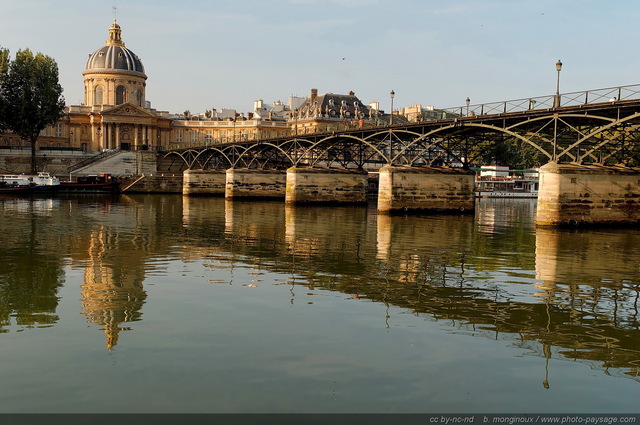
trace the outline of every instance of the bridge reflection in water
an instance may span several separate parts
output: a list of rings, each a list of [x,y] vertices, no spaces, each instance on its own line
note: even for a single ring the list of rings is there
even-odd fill
[[[0,249],[0,332],[33,327],[38,321],[45,326],[58,326],[56,295],[65,264],[83,272],[84,282],[80,289],[83,314],[107,334],[107,347],[113,348],[128,322],[144,320],[145,306],[153,302],[153,292],[144,286],[155,276],[164,275],[170,261],[202,263],[211,274],[201,278],[208,283],[239,284],[219,271],[247,263],[259,273],[275,273],[288,277],[282,284],[290,285],[290,303],[308,302],[308,293],[342,293],[355,302],[368,301],[403,310],[423,319],[441,322],[449,331],[484,338],[507,340],[541,358],[578,360],[600,370],[640,381],[640,336],[638,310],[640,291],[640,231],[633,229],[566,231],[534,227],[535,202],[527,200],[481,200],[476,215],[393,216],[378,215],[372,207],[302,207],[273,202],[246,202],[174,196],[123,196],[118,200],[107,199],[101,204],[74,199],[55,199],[44,213],[33,210],[36,201],[2,202],[1,216],[29,216],[29,220],[0,221],[4,244]],[[39,285],[32,285],[38,269],[30,261],[42,263],[47,276],[38,276]],[[380,326],[393,326],[393,317],[387,313]],[[544,378],[547,387],[553,378]]]
[[[401,217],[375,214],[373,209],[348,207],[334,208],[284,206],[278,203],[235,202],[185,197],[185,224],[195,233],[203,227],[201,211],[213,212],[214,220],[222,221],[224,202],[224,233],[218,246],[224,250],[232,243],[234,257],[272,271],[291,275],[290,284],[308,291],[319,290],[339,291],[359,300],[367,300],[405,309],[418,316],[442,321],[456,331],[490,338],[511,339],[534,355],[579,360],[612,374],[619,372],[640,381],[638,302],[640,271],[635,260],[640,254],[640,233],[636,230],[586,231],[574,232],[532,227],[536,203],[528,200],[483,200],[477,217],[449,215],[426,217]],[[188,251],[204,250],[211,254],[211,245],[191,247]]]

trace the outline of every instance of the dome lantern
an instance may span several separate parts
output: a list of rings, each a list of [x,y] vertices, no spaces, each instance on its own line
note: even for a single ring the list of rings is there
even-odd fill
[[[113,45],[124,46],[121,35],[121,29],[120,27],[117,23],[115,19],[109,30],[109,38],[106,42],[105,45]]]

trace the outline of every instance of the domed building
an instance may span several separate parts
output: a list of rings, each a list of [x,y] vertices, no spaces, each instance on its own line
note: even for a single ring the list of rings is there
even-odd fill
[[[92,152],[108,150],[147,150],[171,142],[171,121],[168,113],[160,113],[150,108],[150,103],[146,101],[146,84],[147,76],[141,60],[134,52],[127,48],[123,40],[121,27],[114,21],[109,29],[109,35],[104,45],[89,55],[83,74],[84,78],[84,104],[68,106],[68,134],[70,147]]]
[[[121,26],[114,20],[109,29],[109,35],[104,45],[89,55],[83,72],[84,82],[84,105],[68,106],[68,120],[61,122],[62,129],[56,132],[63,137],[68,136],[69,146],[91,152],[110,150],[137,151],[142,150],[156,150],[163,147],[208,144],[241,140],[251,140],[288,135],[291,130],[286,120],[265,120],[260,117],[235,113],[219,114],[214,109],[204,114],[192,115],[187,113],[173,114],[152,109],[146,94],[147,75],[141,59],[124,44]],[[60,139],[52,143],[60,145]],[[56,130],[50,130],[52,137]]]
[[[146,75],[140,58],[126,47],[122,39],[120,26],[114,21],[109,30],[109,37],[104,46],[90,54],[84,72],[84,105],[117,105],[129,102],[139,107],[144,106],[145,98]]]
[[[298,111],[302,98],[290,98],[288,105],[277,102],[279,109],[266,112],[261,100],[256,102],[253,112],[239,113],[232,109],[210,110],[195,115],[189,112],[173,113],[152,109],[146,93],[147,73],[140,58],[124,44],[121,26],[114,20],[108,31],[108,37],[104,45],[88,55],[83,75],[84,83],[84,99],[82,105],[68,105],[62,119],[42,131],[37,142],[38,168],[59,174],[75,174],[104,172],[120,175],[151,173],[153,170],[136,167],[103,170],[79,168],[80,164],[91,164],[91,157],[96,162],[105,155],[96,156],[106,150],[130,154],[136,152],[136,159],[128,159],[129,163],[152,164],[150,151],[242,141],[255,141],[310,132],[338,130],[352,123],[362,107],[355,96],[317,96],[317,89],[312,92],[315,104],[307,99],[308,108]],[[12,172],[29,172],[30,160],[25,153],[22,158],[0,154],[0,168]],[[28,142],[9,132],[0,135],[0,147],[20,152],[16,147],[27,147]],[[340,101],[338,116],[328,115],[332,111],[317,109],[317,100]]]

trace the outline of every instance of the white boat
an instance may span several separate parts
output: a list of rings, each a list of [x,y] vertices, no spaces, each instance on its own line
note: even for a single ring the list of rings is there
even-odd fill
[[[60,181],[57,177],[53,176],[46,172],[40,172],[36,175],[14,174],[8,174],[0,175],[0,184],[4,187],[29,187],[34,191],[38,192],[55,191],[60,186]]]
[[[0,177],[0,194],[6,195],[7,194],[22,194],[31,192],[32,188],[29,183],[25,176],[21,175],[11,174],[2,174]]]
[[[40,172],[36,175],[27,175],[28,179],[33,185],[38,186],[56,186],[60,185],[60,181],[57,177],[53,176],[46,172]]]
[[[539,187],[538,171],[536,169],[515,171],[503,166],[490,165],[492,166],[482,166],[480,174],[476,179],[475,196],[481,198],[537,198]]]

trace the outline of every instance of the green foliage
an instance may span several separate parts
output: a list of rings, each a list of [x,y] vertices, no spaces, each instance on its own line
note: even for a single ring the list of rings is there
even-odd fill
[[[525,169],[540,166],[548,162],[548,157],[530,144],[518,139],[511,137],[506,138],[497,138],[493,141],[484,143],[471,148],[469,156],[474,164],[479,165],[495,164],[507,166],[513,169]]]
[[[4,48],[0,47],[0,88],[1,88],[6,75],[8,70],[9,62],[9,50]],[[5,102],[0,89],[0,134],[4,131],[5,127],[3,118],[4,116],[4,111],[3,113]]]
[[[46,126],[56,123],[63,115],[65,103],[62,94],[62,88],[59,82],[59,75],[57,63],[50,57],[40,53],[34,54],[28,49],[18,51],[13,61],[5,60],[5,64],[9,63],[7,69],[3,75],[0,87],[0,96],[2,103],[0,120],[6,128],[12,131],[31,144],[32,156],[31,166],[33,174],[37,171],[35,162],[36,144],[38,136]],[[8,51],[3,51],[0,57],[8,56]]]

